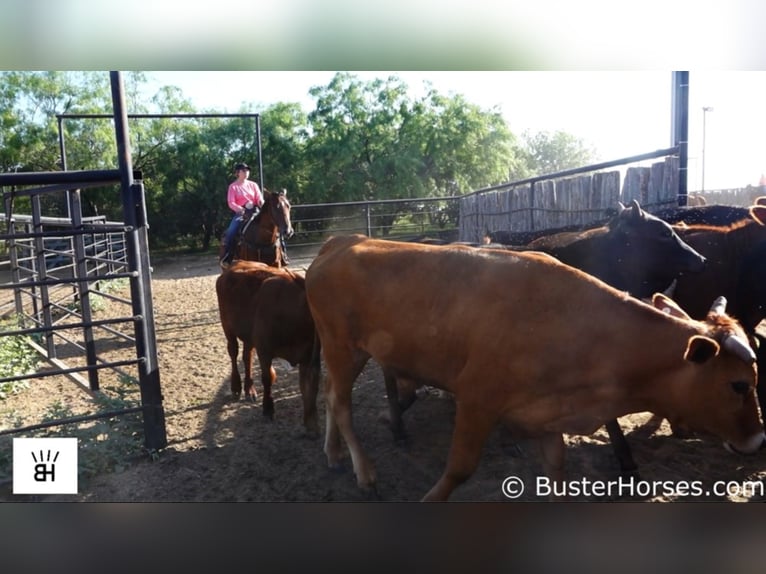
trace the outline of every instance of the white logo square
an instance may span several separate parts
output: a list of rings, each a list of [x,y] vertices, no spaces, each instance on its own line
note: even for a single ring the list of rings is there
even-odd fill
[[[78,494],[78,438],[13,438],[13,494]]]

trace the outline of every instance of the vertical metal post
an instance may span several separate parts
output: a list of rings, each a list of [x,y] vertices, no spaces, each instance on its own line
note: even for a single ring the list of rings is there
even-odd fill
[[[370,212],[371,208],[369,203],[366,203],[364,207],[365,211],[367,237],[373,237],[372,233],[371,216]]]
[[[674,71],[672,75],[672,94],[671,103],[672,125],[671,137],[673,147],[679,147],[679,173],[678,206],[686,206],[688,201],[688,143],[689,71]]]
[[[40,301],[43,308],[38,312],[34,288],[32,289],[35,300],[34,308],[38,326],[43,325],[46,330],[46,350],[49,358],[56,358],[56,351],[52,328],[53,323],[48,285],[42,284],[40,288]],[[32,264],[33,274],[35,266],[37,267],[36,279],[44,282],[47,278],[47,270],[45,258],[45,244],[42,235],[37,235],[33,238],[35,255],[29,258]],[[32,219],[33,233],[38,234],[43,233],[42,214],[40,196],[36,194],[31,197],[32,209]]]
[[[261,140],[260,120],[260,116],[256,114],[255,118],[256,128],[256,136],[257,154],[259,170],[259,184],[262,190],[264,189],[265,185],[264,178],[262,157]]]
[[[161,392],[151,291],[149,252],[146,232],[147,226],[142,183],[134,185],[131,154],[121,72],[110,71],[116,138],[125,224],[131,228],[126,234],[128,269],[137,273],[131,278],[131,296],[134,314],[143,318],[135,324],[136,351],[140,361],[138,365],[139,381],[143,410],[145,447],[151,451],[165,447],[167,443],[164,412]]]
[[[80,302],[83,325],[83,336],[86,355],[87,365],[95,367],[97,363],[97,358],[92,323],[93,318],[90,295],[90,283],[86,281],[78,281],[76,288]],[[85,256],[84,235],[76,234],[73,238],[75,259],[73,267],[75,275],[78,279],[88,279],[88,271]],[[83,229],[80,189],[68,191],[71,210],[71,218],[72,228],[79,231]],[[89,388],[93,391],[99,391],[99,380],[98,369],[93,368],[88,370]]]
[[[706,140],[706,116],[708,111],[713,111],[713,107],[706,106],[702,108],[703,114],[702,144],[701,157],[702,168],[701,181],[701,192],[705,192],[705,162]]]
[[[64,139],[63,124],[63,117],[59,116],[57,118],[58,130],[61,168],[62,172],[67,170],[66,155]]]

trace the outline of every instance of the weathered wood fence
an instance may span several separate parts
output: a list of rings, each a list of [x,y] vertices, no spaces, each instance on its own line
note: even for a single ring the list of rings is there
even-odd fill
[[[605,219],[616,210],[619,201],[626,205],[635,198],[642,207],[650,211],[678,204],[679,174],[679,158],[675,155],[670,155],[652,165],[580,174],[569,177],[527,180],[476,192],[462,197],[460,201],[459,236],[461,241],[480,242],[488,231],[508,231],[512,232],[538,230],[588,223]]]
[[[695,192],[695,195],[703,198],[707,204],[719,204],[746,207],[752,205],[756,198],[762,196],[766,196],[766,186],[754,186],[750,185],[743,188],[721,189]]]

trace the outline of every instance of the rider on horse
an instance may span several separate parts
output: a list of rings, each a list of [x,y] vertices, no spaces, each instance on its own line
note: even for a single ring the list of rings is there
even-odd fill
[[[225,234],[223,255],[219,263],[223,269],[229,267],[234,256],[235,248],[235,238],[247,213],[253,211],[259,211],[264,202],[263,195],[257,183],[248,179],[250,168],[246,163],[237,163],[234,168],[235,174],[237,179],[229,185],[227,196],[228,205],[235,214]]]

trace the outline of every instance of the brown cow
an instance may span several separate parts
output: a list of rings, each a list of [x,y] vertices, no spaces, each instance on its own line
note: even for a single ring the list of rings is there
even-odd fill
[[[502,422],[517,435],[540,439],[546,472],[554,481],[563,479],[564,434],[590,434],[610,419],[633,412],[650,411],[718,436],[738,451],[752,453],[760,447],[764,438],[756,408],[754,356],[739,325],[726,315],[712,312],[703,323],[671,316],[545,254],[393,242],[356,235],[328,239],[306,273],[307,297],[322,345],[328,376],[325,387],[327,409],[325,451],[330,467],[339,465],[342,436],[348,446],[359,487],[375,491],[376,475],[353,430],[351,412],[351,386],[371,356],[392,376],[423,382],[452,392],[456,402],[455,426],[446,471],[424,499],[443,500],[476,470],[484,442],[495,425]]]
[[[750,337],[759,338],[755,330],[758,325],[766,316],[766,242],[766,208],[757,203],[749,208],[725,206],[706,206],[711,209],[705,213],[697,211],[689,221],[698,222],[706,218],[713,222],[722,221],[721,217],[732,218],[727,225],[708,225],[697,223],[675,226],[676,232],[696,251],[706,257],[707,264],[704,270],[693,274],[681,274],[672,288],[673,298],[693,319],[704,319],[711,301],[720,296],[726,297],[728,313],[737,319]],[[610,421],[606,426],[623,474],[634,473],[637,469],[630,448],[617,421]],[[760,344],[757,351],[758,375],[757,393],[762,415],[765,411],[766,390],[763,379],[766,368],[766,350]],[[671,421],[674,434],[679,434],[680,429]]]
[[[749,208],[749,217],[727,226],[690,225],[676,229],[688,244],[692,246],[708,259],[707,268],[702,272],[693,276],[683,276],[678,280],[673,296],[693,318],[704,315],[704,300],[713,294],[726,296],[730,303],[730,312],[739,319],[748,330],[753,331],[766,314],[766,308],[757,309],[758,305],[763,305],[766,301],[754,301],[738,296],[738,282],[743,271],[747,255],[762,242],[766,240],[766,206],[754,205]]]
[[[244,395],[253,401],[257,395],[253,383],[251,370],[254,350],[258,355],[263,389],[263,414],[272,419],[275,411],[270,389],[277,377],[272,364],[274,358],[282,358],[299,367],[299,378],[304,410],[304,424],[309,433],[318,434],[316,403],[320,370],[319,340],[315,336],[314,323],[307,304],[304,277],[285,268],[275,268],[259,262],[239,261],[221,274],[215,282],[221,322],[227,341],[227,348],[231,361],[231,392],[238,399],[243,388],[237,365],[238,341],[243,341],[243,359],[245,370]]]

